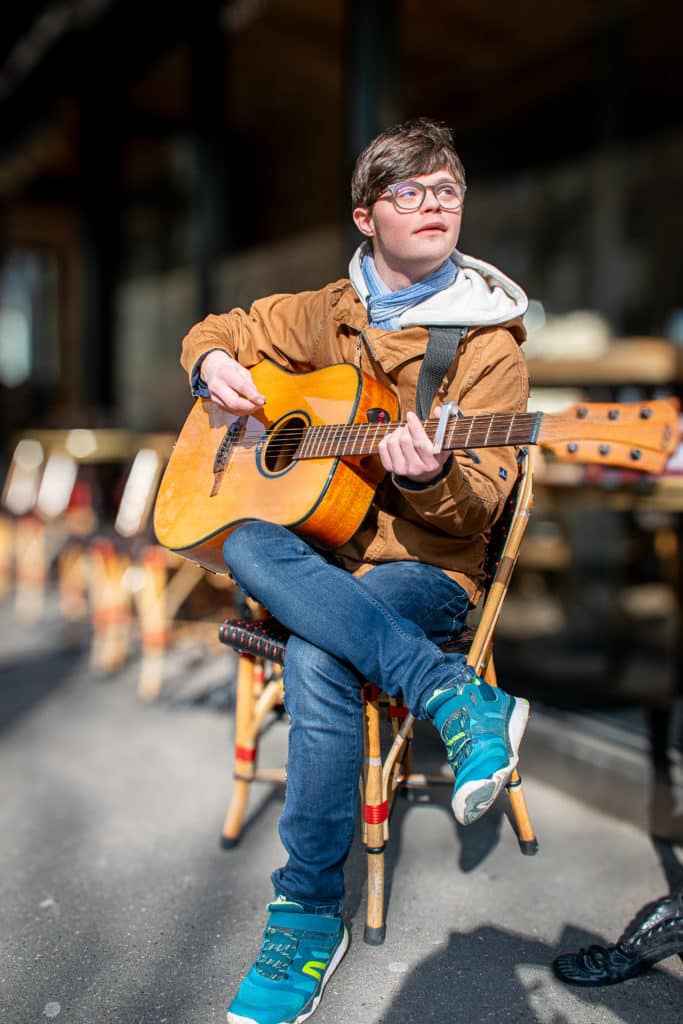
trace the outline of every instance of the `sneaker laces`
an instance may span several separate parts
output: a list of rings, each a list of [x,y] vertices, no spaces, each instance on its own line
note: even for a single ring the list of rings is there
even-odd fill
[[[442,736],[446,747],[448,760],[452,767],[457,771],[463,762],[470,755],[472,748],[472,738],[469,732],[469,714],[464,708],[454,713],[447,719],[442,728]]]
[[[274,981],[281,981],[285,980],[295,959],[301,939],[315,940],[325,942],[329,937],[328,933],[318,931],[310,929],[296,929],[270,924],[265,929],[264,938],[260,952],[254,965],[254,969],[260,974]]]
[[[293,962],[300,942],[289,929],[269,925],[266,929],[262,946],[254,966],[258,973],[274,981],[281,981],[285,979]]]

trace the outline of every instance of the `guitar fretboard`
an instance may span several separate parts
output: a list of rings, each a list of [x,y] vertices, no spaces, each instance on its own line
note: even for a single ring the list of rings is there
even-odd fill
[[[455,419],[447,425],[443,443],[443,450],[450,450],[528,444],[536,444],[544,413],[532,413],[504,414],[486,414]],[[381,423],[310,426],[303,431],[294,454],[295,459],[304,459],[370,455],[376,453],[381,440],[400,425],[400,423]],[[433,441],[439,424],[439,419],[430,419],[422,422],[428,437]]]

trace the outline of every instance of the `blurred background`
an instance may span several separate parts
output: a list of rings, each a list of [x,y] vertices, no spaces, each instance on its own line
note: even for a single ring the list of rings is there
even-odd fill
[[[378,0],[197,0],[191,5],[159,5],[121,0],[29,1],[4,8],[0,20],[0,462],[3,483],[0,566],[3,595],[20,620],[39,623],[55,607],[71,628],[87,622],[95,669],[114,672],[140,643],[158,659],[141,685],[149,697],[162,692],[161,661],[182,608],[215,639],[215,624],[234,598],[227,586],[155,550],[149,517],[159,476],[190,405],[186,378],[178,364],[180,340],[196,320],[271,292],[315,288],[343,275],[356,241],[350,221],[349,177],[357,153],[382,127],[423,114],[449,123],[470,180],[460,248],[498,265],[530,294],[528,355],[535,407],[551,411],[581,398],[627,400],[678,394],[683,336],[683,284],[679,248],[683,230],[683,107],[678,4],[640,0],[582,1],[553,8],[537,0],[510,5]],[[662,480],[615,471],[561,470],[539,459],[534,515],[501,629],[501,673],[556,706],[603,709],[591,720],[598,731],[624,727],[630,741],[646,750],[653,728],[662,743],[680,690],[681,492],[676,463]],[[656,728],[647,716],[664,708]]]
[[[123,425],[140,429],[175,429],[187,404],[186,383],[176,364],[180,338],[198,318],[275,290],[314,288],[343,274],[355,241],[350,231],[349,175],[357,152],[379,129],[417,114],[443,119],[452,127],[470,180],[461,249],[499,264],[554,316],[585,309],[604,318],[610,335],[683,336],[683,314],[678,247],[683,232],[681,100],[677,5],[631,0],[572,4],[551,14],[540,0],[513,5],[450,2],[422,3],[285,0],[200,1],[165,9],[124,0],[29,1],[3,11],[0,43],[0,375],[3,448],[16,430],[31,425]]]
[[[218,639],[218,623],[245,610],[230,581],[165,551],[155,541],[150,517],[160,477],[192,401],[178,361],[181,338],[198,319],[273,292],[315,288],[343,276],[357,241],[350,218],[349,178],[357,153],[380,129],[422,114],[452,126],[469,181],[460,249],[498,265],[531,296],[526,346],[534,409],[552,412],[578,401],[637,401],[680,394],[683,377],[683,90],[680,4],[669,0],[519,0],[515,3],[430,0],[195,0],[191,5],[120,0],[24,0],[3,5],[0,21],[0,826],[7,1020],[64,1019],[200,1023],[223,1020],[222,1002],[257,942],[269,873],[280,858],[276,826],[282,791],[268,787],[250,801],[241,856],[218,847],[234,765],[243,781],[255,764],[234,741],[237,655]],[[549,966],[556,952],[615,938],[640,905],[683,883],[683,764],[681,602],[683,595],[683,460],[678,452],[661,476],[557,462],[535,449],[535,505],[496,633],[496,667],[504,688],[533,698],[520,766],[543,856],[519,857],[501,808],[456,834],[446,795],[418,808],[397,801],[387,871],[396,874],[386,947],[370,957],[359,940],[320,1011],[325,1020],[393,1021],[454,1019],[444,994],[457,990],[463,1019],[604,1021],[680,1020],[680,963],[586,1001],[553,982]],[[366,867],[358,846],[347,868],[348,910],[359,936]],[[267,728],[259,757],[267,769],[285,759],[285,728]],[[415,748],[440,762],[434,730]]]

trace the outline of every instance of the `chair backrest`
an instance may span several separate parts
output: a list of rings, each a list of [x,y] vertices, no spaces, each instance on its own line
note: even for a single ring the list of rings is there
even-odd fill
[[[520,455],[518,477],[502,514],[494,525],[488,547],[486,561],[487,580],[481,616],[469,648],[468,661],[478,675],[483,671],[489,658],[494,633],[509,586],[512,573],[515,567],[533,503],[533,478],[532,455],[526,447]]]

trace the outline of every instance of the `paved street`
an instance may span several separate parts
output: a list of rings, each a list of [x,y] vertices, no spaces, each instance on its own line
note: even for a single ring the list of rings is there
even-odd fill
[[[223,1020],[226,1001],[258,948],[271,872],[282,856],[276,833],[282,795],[256,789],[249,828],[235,851],[220,850],[218,836],[230,789],[232,727],[228,685],[234,666],[227,651],[205,666],[172,661],[173,676],[158,702],[144,706],[136,696],[136,661],[109,679],[94,678],[88,668],[87,645],[65,646],[55,617],[32,629],[17,624],[8,605],[0,606],[0,751],[1,1021],[10,1024],[214,1024]],[[358,845],[348,865],[346,910],[353,942],[314,1019],[317,1024],[422,1024],[426,1022],[538,1022],[542,1024],[679,1024],[683,1005],[683,963],[676,957],[629,983],[596,991],[569,990],[554,979],[549,966],[557,951],[615,938],[638,908],[683,880],[683,848],[651,841],[646,829],[650,789],[647,758],[638,741],[623,747],[609,730],[587,733],[578,717],[538,708],[525,741],[525,788],[541,847],[537,857],[523,858],[501,809],[465,831],[454,824],[445,792],[429,805],[399,802],[392,823],[387,943],[370,948],[362,940],[365,900],[364,861]],[[284,751],[285,727],[278,724],[266,736],[263,754],[277,763]],[[436,753],[431,737],[424,734],[425,752]]]

